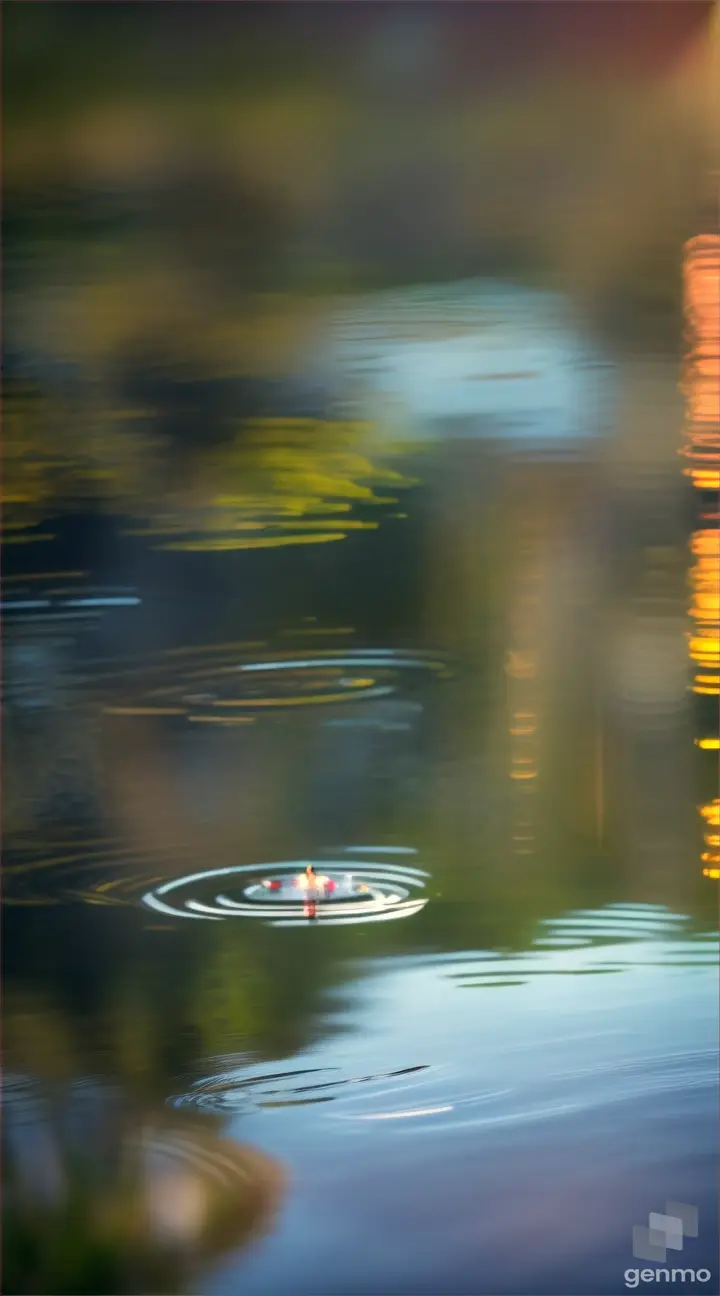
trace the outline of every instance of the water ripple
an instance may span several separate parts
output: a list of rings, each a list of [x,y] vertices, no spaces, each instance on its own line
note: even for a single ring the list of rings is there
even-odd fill
[[[251,722],[259,716],[298,707],[354,705],[364,701],[402,697],[412,681],[445,680],[452,674],[443,656],[427,652],[372,648],[303,650],[301,655],[285,651],[269,652],[261,659],[251,656],[249,650],[267,645],[242,643],[224,645],[212,645],[155,656],[119,671],[109,662],[98,664],[95,671],[109,685],[113,685],[117,696],[105,708],[107,715],[177,716],[196,723],[234,724]]]
[[[335,1074],[341,1069],[337,1067],[304,1068],[287,1071],[249,1074],[246,1067],[234,1068],[195,1082],[188,1092],[172,1099],[171,1104],[176,1107],[190,1107],[221,1114],[237,1114],[253,1110],[305,1106],[321,1102],[332,1102],[343,1098],[351,1086],[376,1086],[389,1079],[401,1078],[428,1070],[425,1065],[413,1065],[389,1072],[366,1076],[323,1079],[317,1077]],[[312,1083],[306,1082],[309,1076],[316,1077]],[[338,1093],[327,1093],[336,1089]]]
[[[541,926],[542,935],[536,937],[530,950],[513,952],[482,951],[455,959],[455,970],[446,973],[446,977],[464,989],[518,987],[540,978],[612,975],[626,971],[630,966],[700,968],[718,965],[718,933],[695,933],[690,930],[690,917],[656,906],[610,905],[596,910],[578,910],[560,917],[544,920]]]
[[[343,1075],[339,1066],[291,1069],[264,1073],[261,1069],[242,1066],[214,1073],[194,1082],[186,1092],[174,1097],[170,1104],[232,1117],[281,1109],[314,1107],[313,1120],[340,1122],[345,1131],[373,1126],[452,1131],[466,1128],[512,1126],[662,1094],[718,1089],[718,1056],[716,1048],[650,1053],[640,1056],[623,1056],[591,1066],[570,1066],[529,1078],[525,1069],[508,1071],[508,1083],[492,1087],[474,1082],[471,1072],[451,1066],[412,1065],[373,1075]]]
[[[163,883],[142,897],[143,904],[166,917],[213,921],[241,918],[260,919],[275,927],[292,927],[311,924],[330,925],[392,920],[415,915],[424,908],[427,898],[423,893],[428,875],[420,869],[384,863],[379,859],[362,860],[354,856],[331,861],[295,861],[264,865],[239,865],[189,874]],[[241,888],[235,896],[226,895],[227,885],[236,879],[241,881]],[[315,870],[315,880],[309,885],[305,870],[311,865]]]

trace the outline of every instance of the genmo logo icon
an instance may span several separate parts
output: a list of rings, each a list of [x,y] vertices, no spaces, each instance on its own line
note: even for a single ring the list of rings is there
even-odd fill
[[[685,1238],[698,1238],[698,1209],[694,1206],[686,1203],[667,1201],[664,1213],[650,1212],[647,1225],[636,1225],[633,1229],[633,1256],[642,1260],[666,1261],[668,1251],[683,1251]],[[684,1268],[626,1269],[624,1276],[626,1288],[635,1289],[640,1283],[661,1282],[696,1282],[703,1283],[711,1281],[711,1271],[706,1268],[696,1269]]]
[[[665,1214],[655,1212],[649,1213],[648,1226],[636,1225],[633,1229],[633,1255],[637,1258],[647,1260],[666,1261],[668,1250],[682,1251],[685,1237],[698,1238],[698,1211],[696,1207],[685,1203],[667,1201]]]

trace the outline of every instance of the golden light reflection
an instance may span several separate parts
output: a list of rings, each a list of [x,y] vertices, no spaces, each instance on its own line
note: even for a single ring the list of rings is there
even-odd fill
[[[285,547],[290,545],[327,543],[345,539],[343,532],[312,535],[300,535],[276,536],[242,540],[223,537],[209,539],[180,541],[162,545],[162,550],[189,552],[220,552],[238,550]]]
[[[214,723],[225,726],[242,725],[254,723],[254,717],[240,716],[234,716],[230,717],[226,716],[188,715],[188,721],[194,723]]]
[[[542,585],[538,568],[538,547],[540,540],[533,527],[523,538],[523,554],[518,571],[511,616],[510,641],[505,657],[504,668],[506,679],[510,747],[508,776],[514,788],[512,829],[510,846],[513,857],[532,856],[536,854],[536,821],[533,806],[538,776],[538,634]]]
[[[57,429],[57,414],[40,401],[33,390],[16,388],[4,397],[3,542],[24,545],[55,538],[32,532],[67,497],[101,498],[104,505],[134,519],[124,534],[154,540],[159,548],[175,551],[218,552],[329,543],[344,539],[351,533],[378,529],[378,520],[352,515],[356,508],[383,510],[383,517],[399,503],[397,492],[416,483],[402,474],[368,458],[362,451],[374,441],[373,426],[348,420],[298,419],[262,419],[241,421],[221,448],[197,446],[191,479],[184,484],[179,505],[158,493],[158,448],[153,436],[137,436],[124,410],[108,413],[101,438],[92,439],[83,426]],[[142,411],[150,433],[161,411]]]
[[[343,692],[275,698],[250,698],[216,701],[211,704],[218,708],[263,707],[261,708],[304,706],[344,702],[348,700],[348,691]],[[374,683],[374,681],[364,680],[356,683],[365,687]]]
[[[718,492],[720,486],[720,236],[703,235],[690,241],[685,247],[684,282],[686,333],[688,344],[682,386],[686,401],[682,453],[692,464],[685,471],[697,491]],[[716,524],[696,529],[690,544],[693,561],[689,582],[691,592],[689,613],[693,628],[688,637],[688,651],[692,667],[692,691],[699,697],[720,697],[720,534],[718,512],[703,513],[700,520]],[[712,830],[720,828],[720,799],[716,799],[698,808],[703,824],[702,875],[716,880],[720,878],[720,833]],[[713,736],[695,737],[695,745],[704,752],[720,750],[720,739]]]
[[[508,675],[514,678],[521,679],[528,679],[534,677],[536,668],[533,654],[510,651],[507,656],[506,665],[505,669]]]
[[[696,488],[702,490],[717,490],[720,486],[720,310],[720,235],[703,235],[689,241],[685,247],[684,270],[684,303],[688,347],[681,386],[686,401],[683,443],[680,453],[691,461],[692,467],[686,470]],[[717,557],[718,551],[718,533],[704,533],[707,540]]]
[[[684,470],[691,478],[695,487],[701,490],[712,491],[714,492],[720,490],[720,470],[716,470],[711,471],[695,469]]]
[[[720,799],[716,799],[708,804],[700,807],[700,813],[709,825],[720,827]]]
[[[704,867],[702,871],[704,876],[717,878],[720,874],[717,867],[720,863],[720,833],[711,831],[711,829],[720,827],[720,800],[716,799],[712,802],[698,808],[701,817],[705,820],[703,838],[704,849],[701,854],[701,860],[702,864],[713,867]]]

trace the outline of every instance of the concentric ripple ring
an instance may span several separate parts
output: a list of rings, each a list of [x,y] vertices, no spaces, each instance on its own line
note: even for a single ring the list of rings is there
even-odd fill
[[[359,860],[354,857],[329,861],[293,861],[270,865],[239,865],[193,873],[163,883],[142,896],[142,903],[166,916],[218,922],[230,918],[259,918],[274,926],[286,927],[320,923],[324,925],[393,920],[419,913],[428,902],[423,893],[428,875],[418,868],[386,864],[376,860]],[[221,878],[223,888],[235,876],[242,877],[245,884],[239,897],[233,898],[213,885]],[[310,864],[319,879],[318,887],[303,890],[301,880]]]

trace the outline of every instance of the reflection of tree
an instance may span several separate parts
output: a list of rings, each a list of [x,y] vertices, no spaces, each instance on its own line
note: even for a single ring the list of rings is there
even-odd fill
[[[56,110],[65,159],[86,186],[86,206],[97,213],[98,193],[112,181],[123,216],[121,242],[138,264],[164,260],[217,318],[229,301],[247,311],[249,293],[300,280],[314,290],[344,266],[344,289],[375,282],[413,282],[439,274],[459,277],[479,269],[565,282],[599,321],[628,312],[652,331],[659,315],[675,325],[676,246],[686,218],[682,207],[692,203],[698,145],[689,123],[668,91],[606,84],[534,84],[527,95],[456,98],[422,111],[388,113],[374,86],[350,78],[342,90],[322,76],[305,76],[303,85],[278,80],[265,59],[265,81],[249,89],[240,77],[223,86],[211,56],[195,74],[195,94],[185,85],[180,113],[171,77],[158,76],[144,113],[142,142],[136,145],[138,108],[130,93],[117,94],[110,110],[101,87],[79,78],[86,91],[79,111],[62,111],[62,73],[53,54],[46,111]],[[7,176],[11,199],[52,174],[58,162],[44,139],[44,122],[29,113],[18,74],[25,52],[14,49]],[[298,58],[291,31],[281,25],[272,31],[279,57]],[[88,232],[64,203],[56,223],[75,224],[79,245]],[[91,37],[71,54],[91,66],[98,62]],[[259,26],[238,42],[245,51],[266,46]],[[179,36],[173,55],[181,64],[189,49],[187,31]],[[321,229],[324,255],[302,248],[317,241]],[[145,14],[136,29],[152,37]],[[29,247],[37,237],[27,225]]]
[[[141,403],[139,411],[124,405],[105,417],[98,436],[88,409],[67,409],[31,389],[6,394],[6,429],[3,492],[5,533],[20,540],[24,530],[51,514],[72,511],[83,501],[142,518],[147,534],[174,548],[254,548],[341,538],[350,531],[377,527],[377,522],[349,515],[354,507],[374,507],[396,499],[392,492],[411,484],[402,474],[366,457],[367,429],[364,425],[330,420],[254,418],[259,399],[257,384],[180,376],[176,367],[154,368],[149,357],[132,365],[126,399]]]
[[[8,346],[34,383],[32,391],[5,390],[6,521],[42,517],[49,502],[92,496],[143,516],[194,509],[197,533],[223,530],[215,496],[232,495],[236,521],[252,522],[247,495],[285,505],[305,477],[304,499],[324,504],[323,518],[362,494],[336,491],[341,470],[328,469],[327,423],[288,440],[284,465],[272,460],[278,448],[242,447],[247,419],[274,412],[262,379],[294,371],[324,304],[289,292],[296,281],[317,294],[333,278],[348,291],[377,282],[422,282],[439,274],[504,273],[566,289],[598,324],[629,326],[650,338],[658,327],[676,329],[677,247],[693,197],[694,148],[687,124],[666,93],[614,87],[611,104],[605,86],[536,85],[530,94],[476,101],[450,97],[423,119],[387,111],[368,82],[351,76],[343,88],[320,75],[288,16],[277,26],[236,18],[243,36],[225,62],[221,19],[207,48],[196,50],[192,21],[175,34],[170,60],[155,17],[103,18],[80,36],[68,18],[53,10],[29,44],[21,11],[10,20],[5,198]],[[138,129],[138,107],[129,86],[108,94],[114,78],[147,77],[138,49],[163,49]],[[194,74],[180,97],[173,69],[190,59]],[[372,485],[364,468],[344,476],[354,487]],[[246,538],[248,546],[282,542],[278,535]],[[419,67],[411,76],[421,100],[425,72]],[[48,43],[50,30],[67,53],[60,59]],[[227,493],[218,484],[223,474],[235,480]]]
[[[226,63],[221,28],[200,51],[188,27],[176,33],[170,53],[149,10],[131,14],[116,30],[112,17],[80,35],[59,11],[46,20],[67,52],[61,59],[40,30],[29,44],[20,8],[12,14],[8,31],[4,218],[11,343],[60,366],[72,358],[84,371],[84,382],[104,380],[134,345],[174,360],[201,381],[230,363],[235,376],[260,372],[256,334],[270,306],[277,346],[262,349],[276,371],[293,365],[282,335],[312,325],[316,309],[308,301],[279,296],[298,280],[315,293],[334,277],[349,292],[366,282],[409,282],[488,271],[565,286],[598,322],[620,318],[649,337],[657,325],[677,325],[677,247],[693,197],[698,151],[692,128],[668,90],[602,84],[534,84],[528,94],[449,97],[430,109],[388,113],[374,82],[351,76],[342,87],[303,62],[291,17],[272,24],[233,15],[243,34]],[[135,78],[147,78],[146,58],[156,70],[139,114]],[[192,61],[191,85],[174,70]],[[157,63],[146,53],[161,46]],[[244,72],[229,72],[237,58]]]
[[[11,995],[6,1001],[3,1168],[3,1289],[18,1294],[40,1291],[61,1296],[181,1291],[198,1276],[201,1266],[245,1244],[272,1226],[285,1183],[284,1168],[260,1151],[219,1137],[214,1120],[169,1114],[150,1102],[126,1066],[119,1075],[100,1077],[73,1045],[78,1033],[60,1013],[30,994],[19,1000]]]
[[[200,157],[186,156],[180,170],[163,177],[153,189],[142,196],[143,232],[154,247],[155,254],[184,269],[212,310],[221,309],[224,301],[249,306],[249,292],[265,291],[279,281],[283,270],[277,254],[285,241],[286,216],[277,196],[251,188],[225,166],[221,157],[217,166],[207,157],[207,143]]]
[[[77,1048],[74,1033],[75,1028],[63,1011],[36,991],[16,991],[8,986],[3,1015],[5,1065],[7,1070],[39,1075],[54,1083],[66,1083],[72,1078],[77,1057]]]
[[[476,678],[459,687],[460,716],[448,712],[448,744],[456,753],[452,767],[425,796],[425,821],[433,843],[428,855],[443,858],[438,873],[445,903],[457,894],[456,913],[445,922],[447,940],[468,938],[467,919],[472,913],[487,940],[491,921],[497,939],[527,939],[541,916],[577,905],[600,902],[637,875],[639,860],[646,861],[645,894],[662,903],[692,911],[696,905],[696,885],[687,864],[690,765],[680,744],[687,719],[680,624],[681,588],[655,587],[656,609],[634,619],[634,684],[627,680],[607,641],[608,591],[598,587],[596,528],[588,523],[603,502],[594,467],[584,471],[553,465],[515,470],[499,503],[500,482],[488,463],[465,452],[454,476],[438,474],[437,522],[431,534],[428,612],[432,635],[453,646]],[[498,507],[495,533],[488,534],[493,508],[474,506],[489,493]],[[419,923],[428,928],[435,922],[431,904]],[[502,674],[502,633],[510,652]],[[627,539],[623,548],[623,569],[629,566]],[[523,853],[511,854],[514,837]],[[493,586],[485,577],[491,565]]]
[[[238,427],[245,419],[258,416],[262,411],[262,391],[258,383],[240,379],[224,381],[201,375],[193,377],[179,359],[165,358],[154,351],[152,340],[139,339],[128,353],[118,358],[118,393],[122,406],[147,412],[137,428],[139,436],[147,435],[148,424],[170,458],[173,454],[184,455],[199,447],[213,447],[234,440]]]
[[[228,1042],[232,1041],[233,1050],[241,1053],[252,1049],[262,1037],[271,1018],[272,998],[272,981],[266,982],[266,969],[249,942],[239,940],[230,924],[221,924],[206,960],[199,970],[190,1006],[190,1015],[205,1055],[215,1056],[227,1050]]]

